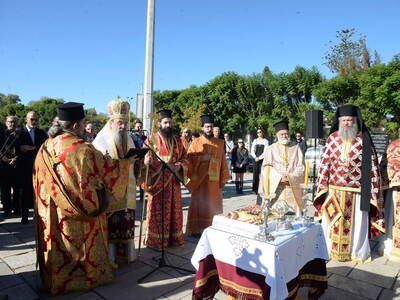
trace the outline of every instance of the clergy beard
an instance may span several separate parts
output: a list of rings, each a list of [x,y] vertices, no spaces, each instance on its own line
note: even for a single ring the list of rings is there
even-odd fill
[[[355,121],[351,127],[344,127],[339,125],[339,134],[342,140],[353,140],[355,139],[358,132],[358,126],[356,122]]]
[[[278,138],[278,143],[282,145],[286,145],[290,143],[290,138]]]
[[[171,138],[173,134],[172,129],[173,128],[161,128],[160,126],[159,130],[160,134],[164,137],[167,138]]]
[[[204,136],[208,139],[210,139],[215,136],[213,134],[212,132],[209,134],[204,133]]]
[[[118,151],[118,154],[119,158],[123,158],[125,156],[127,147],[127,131],[125,130],[111,130],[113,139],[114,142]]]

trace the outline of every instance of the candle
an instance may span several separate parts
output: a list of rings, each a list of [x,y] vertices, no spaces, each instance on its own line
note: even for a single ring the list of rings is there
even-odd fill
[[[266,166],[265,173],[265,183],[264,188],[265,196],[268,197],[270,193],[270,166]]]
[[[304,184],[306,188],[308,186],[309,174],[309,161],[306,161],[305,164],[305,173]]]

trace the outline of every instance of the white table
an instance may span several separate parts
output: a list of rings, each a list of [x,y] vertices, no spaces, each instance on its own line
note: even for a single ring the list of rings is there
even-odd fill
[[[233,222],[230,231],[226,226],[222,229],[217,226],[211,226],[204,231],[199,241],[191,260],[194,267],[198,270],[200,262],[209,255],[213,255],[214,259],[241,269],[250,272],[265,276],[265,283],[271,288],[270,293],[270,299],[284,299],[289,295],[287,287],[287,283],[299,275],[299,270],[309,262],[317,258],[327,260],[329,258],[322,229],[319,223],[312,223],[305,227],[299,224],[294,226],[294,230],[276,232],[272,232],[276,240],[272,243],[263,242],[256,240],[251,236],[245,236],[241,230],[240,235],[234,233],[239,221],[230,220]],[[251,224],[244,224],[247,226]]]

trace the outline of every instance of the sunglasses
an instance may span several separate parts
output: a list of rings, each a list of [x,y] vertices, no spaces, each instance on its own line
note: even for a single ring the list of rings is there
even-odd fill
[[[34,118],[30,118],[31,121],[37,121],[39,119]]]

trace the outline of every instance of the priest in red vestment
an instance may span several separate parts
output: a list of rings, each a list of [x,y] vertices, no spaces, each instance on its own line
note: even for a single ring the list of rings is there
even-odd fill
[[[180,137],[174,136],[172,131],[173,127],[172,112],[169,110],[162,110],[157,113],[159,117],[158,122],[158,132],[151,134],[146,141],[144,146],[151,149],[145,159],[145,164],[149,166],[146,191],[147,189],[149,196],[147,211],[147,223],[146,246],[156,249],[166,248],[170,246],[175,247],[183,246],[184,240],[182,229],[183,221],[181,190],[181,184],[175,175],[185,183],[187,180],[187,156],[186,151]],[[162,221],[162,201],[164,201],[164,224]],[[162,163],[166,163],[169,167],[163,170]],[[162,230],[164,230],[164,242],[162,246]],[[156,153],[158,157],[152,154],[152,150]]]
[[[85,291],[111,281],[113,277],[112,271],[108,258],[107,222],[105,211],[108,205],[105,195],[108,191],[117,199],[124,197],[128,182],[128,172],[130,163],[129,159],[115,160],[104,156],[89,143],[85,142],[81,137],[84,129],[84,115],[83,104],[71,102],[60,105],[58,111],[59,123],[50,128],[49,137],[39,150],[35,161],[33,181],[36,199],[35,211],[37,247],[37,254],[41,277],[45,287],[53,294],[75,291]]]
[[[370,253],[369,238],[379,235],[384,231],[382,220],[383,216],[383,200],[381,194],[380,172],[376,153],[368,130],[363,122],[359,108],[352,105],[340,106],[335,115],[331,129],[322,158],[318,175],[317,186],[317,194],[314,201],[314,205],[317,209],[318,216],[322,218],[322,225],[331,258],[340,261],[366,262],[371,259]]]

